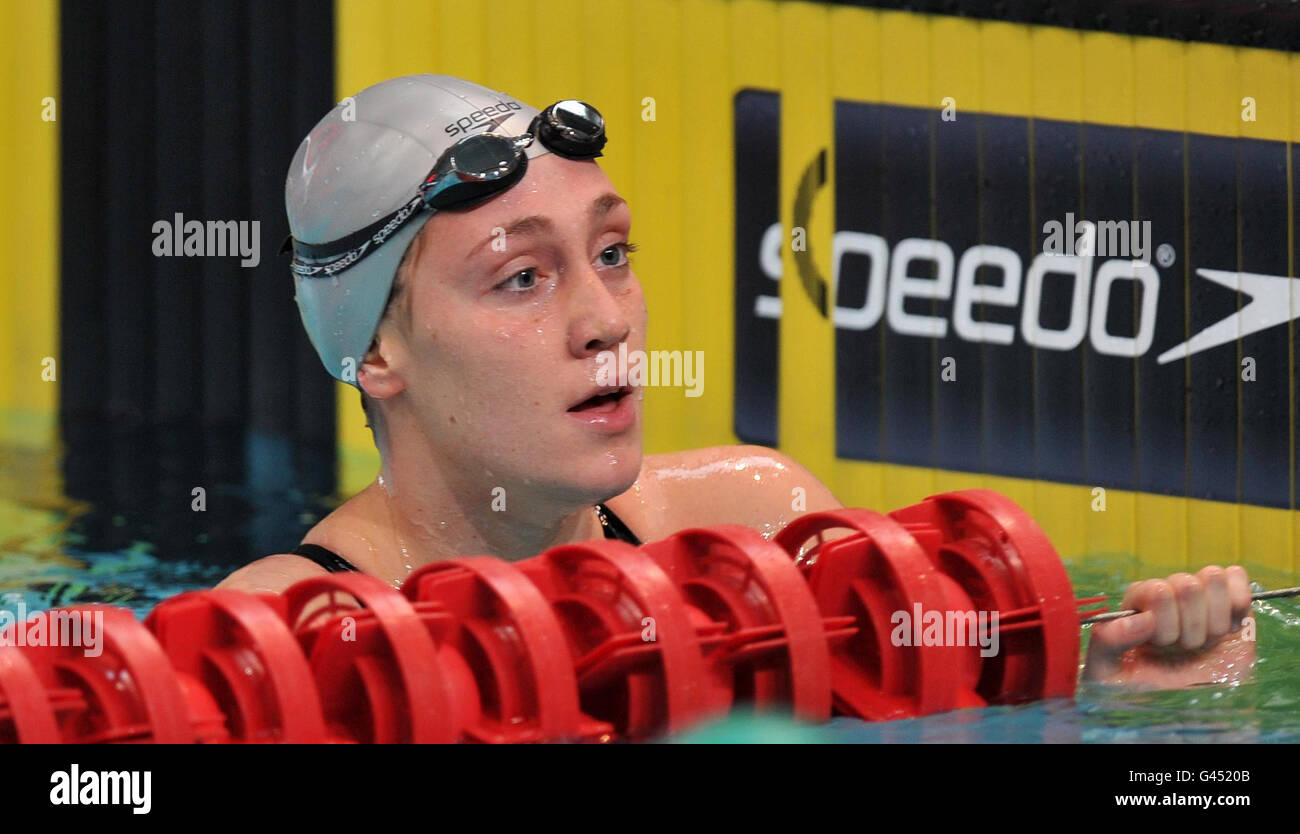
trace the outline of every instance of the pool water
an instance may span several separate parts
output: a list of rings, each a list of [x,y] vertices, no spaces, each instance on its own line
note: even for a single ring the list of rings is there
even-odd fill
[[[183,591],[209,587],[252,557],[291,548],[338,500],[283,488],[214,487],[208,491],[208,508],[202,514],[192,511],[187,493],[167,512],[153,499],[134,502],[72,500],[62,495],[56,466],[48,456],[5,450],[0,456],[0,606],[13,613],[20,603],[29,613],[51,607],[101,602],[124,606],[142,617],[158,602]],[[872,724],[839,717],[826,726],[808,727],[771,716],[742,716],[683,735],[679,741],[962,742],[1300,742],[1300,600],[1255,602],[1258,659],[1253,676],[1240,684],[1144,693],[1081,683],[1076,699],[962,711],[916,719]],[[1077,596],[1109,594],[1114,609],[1127,583],[1157,574],[1129,554],[1091,554],[1066,560]],[[1246,564],[1259,587],[1276,588],[1300,584],[1298,576]]]

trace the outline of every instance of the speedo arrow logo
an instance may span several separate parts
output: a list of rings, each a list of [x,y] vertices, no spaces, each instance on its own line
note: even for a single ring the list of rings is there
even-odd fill
[[[466,133],[473,129],[483,128],[488,131],[496,128],[513,115],[522,110],[522,105],[514,101],[501,100],[495,104],[484,107],[458,118],[453,122],[445,126],[444,131],[450,138],[462,133]]]
[[[1235,313],[1201,331],[1185,342],[1167,350],[1158,357],[1158,364],[1165,364],[1225,344],[1254,333],[1300,318],[1300,279],[1249,273],[1242,273],[1198,268],[1197,274],[1228,288],[1240,291],[1251,297],[1251,301]]]

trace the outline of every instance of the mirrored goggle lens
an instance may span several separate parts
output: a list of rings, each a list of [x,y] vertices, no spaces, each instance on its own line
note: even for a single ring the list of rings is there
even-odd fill
[[[450,160],[450,168],[462,178],[478,180],[494,180],[509,174],[518,163],[520,152],[511,140],[492,134],[484,134],[467,138],[453,149]]]
[[[603,117],[591,106],[576,100],[565,100],[555,104],[551,110],[551,118],[556,124],[572,131],[575,139],[591,141],[603,133],[604,126]]]

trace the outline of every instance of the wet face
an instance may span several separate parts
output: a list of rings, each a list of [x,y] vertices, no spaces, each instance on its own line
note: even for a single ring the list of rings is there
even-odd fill
[[[631,212],[598,165],[548,154],[531,160],[525,178],[508,191],[468,211],[439,213],[427,223],[406,278],[406,319],[388,353],[386,370],[435,452],[469,483],[524,483],[583,500],[598,500],[624,491],[635,481],[641,464],[641,405],[638,391],[607,387],[598,375],[603,351],[644,350],[647,313],[642,292],[628,259]],[[393,339],[395,327],[386,322],[379,337]]]

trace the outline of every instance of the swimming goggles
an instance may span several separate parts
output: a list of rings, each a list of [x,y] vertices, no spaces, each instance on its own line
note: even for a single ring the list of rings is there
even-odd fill
[[[340,239],[322,244],[308,244],[289,237],[281,251],[293,251],[292,271],[303,277],[332,277],[349,268],[376,249],[421,212],[457,208],[469,208],[514,185],[525,175],[528,161],[525,151],[537,139],[549,150],[570,159],[589,159],[599,157],[606,142],[604,117],[592,106],[577,100],[559,100],[534,117],[527,132],[515,138],[488,132],[468,136],[449,146],[417,189],[417,194],[402,207],[365,228]]]

